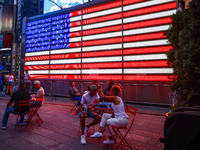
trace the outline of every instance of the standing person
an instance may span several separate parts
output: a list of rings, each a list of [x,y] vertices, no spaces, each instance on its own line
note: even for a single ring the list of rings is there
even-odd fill
[[[119,95],[121,92],[121,88],[117,85],[113,85],[111,89],[111,95],[109,96],[105,96],[101,90],[99,90],[99,95],[104,99],[108,101],[112,102],[111,106],[114,112],[113,114],[104,113],[101,120],[100,125],[98,132],[96,132],[92,135],[90,137],[94,138],[98,137],[102,137],[102,134],[104,128],[106,133],[107,134],[108,138],[106,141],[103,141],[104,144],[114,144],[113,138],[111,135],[109,128],[109,126],[121,127],[125,127],[128,123],[128,117],[126,113],[124,108],[124,104],[121,98]]]
[[[0,72],[0,91],[2,91],[2,87],[3,83],[2,78],[2,74]]]
[[[11,97],[11,98],[6,107],[6,110],[3,117],[2,124],[2,129],[6,129],[6,126],[8,121],[9,115],[10,113],[17,114],[18,114],[19,110],[18,103],[20,101],[30,100],[30,96],[29,92],[25,89],[25,87],[24,83],[20,83],[19,88],[18,86],[18,91],[14,92]],[[29,106],[25,106],[20,109],[20,112],[26,112],[30,111],[29,108]],[[23,123],[24,118],[23,114],[20,119],[19,123]],[[9,107],[11,106],[14,101],[14,107]]]
[[[86,94],[83,95],[80,103],[80,109],[79,116],[81,119],[80,118],[81,130],[82,133],[81,138],[81,144],[86,144],[86,136],[87,132],[90,127],[99,123],[101,119],[101,117],[95,113],[93,112],[92,111],[95,106],[95,100],[97,105],[99,102],[99,96],[97,92],[97,86],[95,85],[91,85],[90,88],[90,92]],[[92,117],[94,120],[90,123],[87,125],[85,125],[85,121],[86,117]]]
[[[114,85],[114,81],[112,79],[107,82],[108,83],[108,87],[105,89],[104,94],[104,95],[108,96],[111,95],[111,91],[110,91],[113,85]]]
[[[24,81],[26,85],[26,89],[29,91],[31,91],[30,86],[31,88],[31,83],[30,76],[28,72],[28,70],[26,70],[26,74],[24,76]]]
[[[14,75],[13,77],[12,72],[10,72],[9,75],[7,75],[5,79],[7,83],[6,88],[6,97],[8,94],[9,89],[10,91],[10,95],[12,95],[12,89],[14,81]]]
[[[35,79],[34,83],[33,83],[35,88],[37,89],[36,94],[34,94],[33,93],[32,98],[37,98],[35,99],[40,98],[44,98],[45,92],[43,88],[40,84],[40,81],[36,80]],[[35,107],[41,102],[39,101],[35,101]],[[41,106],[42,105],[38,106],[41,107]]]

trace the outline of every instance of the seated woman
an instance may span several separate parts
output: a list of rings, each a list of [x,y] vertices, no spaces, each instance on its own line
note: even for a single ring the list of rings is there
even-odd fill
[[[105,141],[102,142],[105,144],[114,144],[113,137],[112,137],[108,126],[123,127],[125,127],[128,123],[128,117],[126,113],[125,114],[124,104],[122,100],[119,96],[119,95],[121,92],[121,88],[117,85],[113,85],[111,89],[111,95],[109,96],[105,96],[101,90],[99,90],[99,95],[104,99],[112,102],[111,107],[113,109],[114,113],[112,114],[104,113],[101,120],[99,130],[92,135],[90,137],[94,138],[103,136],[102,135],[103,130],[104,128],[106,133],[108,137],[109,138]]]
[[[79,106],[82,94],[80,93],[79,92],[77,88],[76,89],[75,84],[73,81],[71,82],[70,83],[69,93],[73,101],[74,100],[78,100],[77,106]]]

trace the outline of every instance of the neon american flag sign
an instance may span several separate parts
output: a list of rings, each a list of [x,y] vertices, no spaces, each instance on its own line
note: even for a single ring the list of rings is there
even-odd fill
[[[172,48],[168,42],[164,33],[169,27],[172,21],[170,17],[173,13],[176,13],[176,4],[175,0],[116,0],[108,3],[73,11],[36,20],[27,22],[25,64],[25,70],[28,70],[32,78],[59,79],[74,79],[93,80],[91,79],[106,80],[110,79],[117,80],[158,81],[169,81],[168,76],[173,73],[172,68],[168,67],[166,52]]]

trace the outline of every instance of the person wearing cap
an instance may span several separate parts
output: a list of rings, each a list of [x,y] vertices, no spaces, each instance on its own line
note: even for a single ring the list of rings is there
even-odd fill
[[[2,129],[4,130],[6,129],[7,121],[8,123],[9,114],[11,113],[16,114],[20,113],[19,112],[18,102],[21,101],[30,100],[30,93],[25,89],[25,85],[22,81],[18,87],[18,91],[14,92],[11,97],[11,98],[6,107],[6,110],[3,117],[2,122]],[[29,106],[25,106],[20,109],[20,111],[21,113],[30,111],[29,108]],[[23,124],[24,117],[25,116],[21,115],[19,122],[16,123]],[[9,107],[11,106],[14,101],[14,107]]]
[[[43,88],[40,84],[40,81],[36,80],[35,80],[33,84],[34,84],[34,86],[37,90],[36,94],[34,94],[33,93],[32,98],[44,98],[45,92]],[[39,103],[39,101],[36,101],[35,104],[36,107]]]
[[[80,106],[79,116],[81,119],[80,118],[81,130],[82,133],[81,138],[81,144],[86,144],[86,136],[87,132],[90,127],[99,123],[101,119],[101,117],[97,114],[92,111],[95,106],[100,102],[99,100],[99,96],[97,92],[97,86],[95,85],[91,85],[90,88],[90,92],[87,93],[83,95],[81,99]],[[94,120],[87,125],[85,125],[85,121],[86,117],[92,117]]]
[[[114,81],[112,79],[108,81],[107,80],[108,86],[105,90],[104,93],[104,95],[108,96],[111,95],[111,91],[110,91],[113,85],[114,85]]]

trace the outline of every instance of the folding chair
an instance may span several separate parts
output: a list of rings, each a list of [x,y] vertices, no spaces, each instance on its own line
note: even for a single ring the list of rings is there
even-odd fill
[[[79,99],[73,99],[71,96],[71,100],[73,104],[71,111],[73,111],[74,108],[76,108],[79,101]]]
[[[119,145],[120,147],[122,143],[126,145],[127,146],[129,147],[127,148],[133,149],[129,144],[127,140],[125,139],[126,137],[133,125],[136,114],[137,109],[129,105],[126,105],[126,109],[125,110],[129,117],[129,122],[127,126],[125,127],[119,127],[111,126],[112,130],[114,131],[113,135],[115,143],[116,142],[117,142],[116,144],[116,148],[114,149],[118,149],[119,147]],[[118,143],[116,137],[119,137],[120,141]],[[126,130],[125,133],[123,133],[119,130]],[[131,122],[130,120],[131,118]]]

